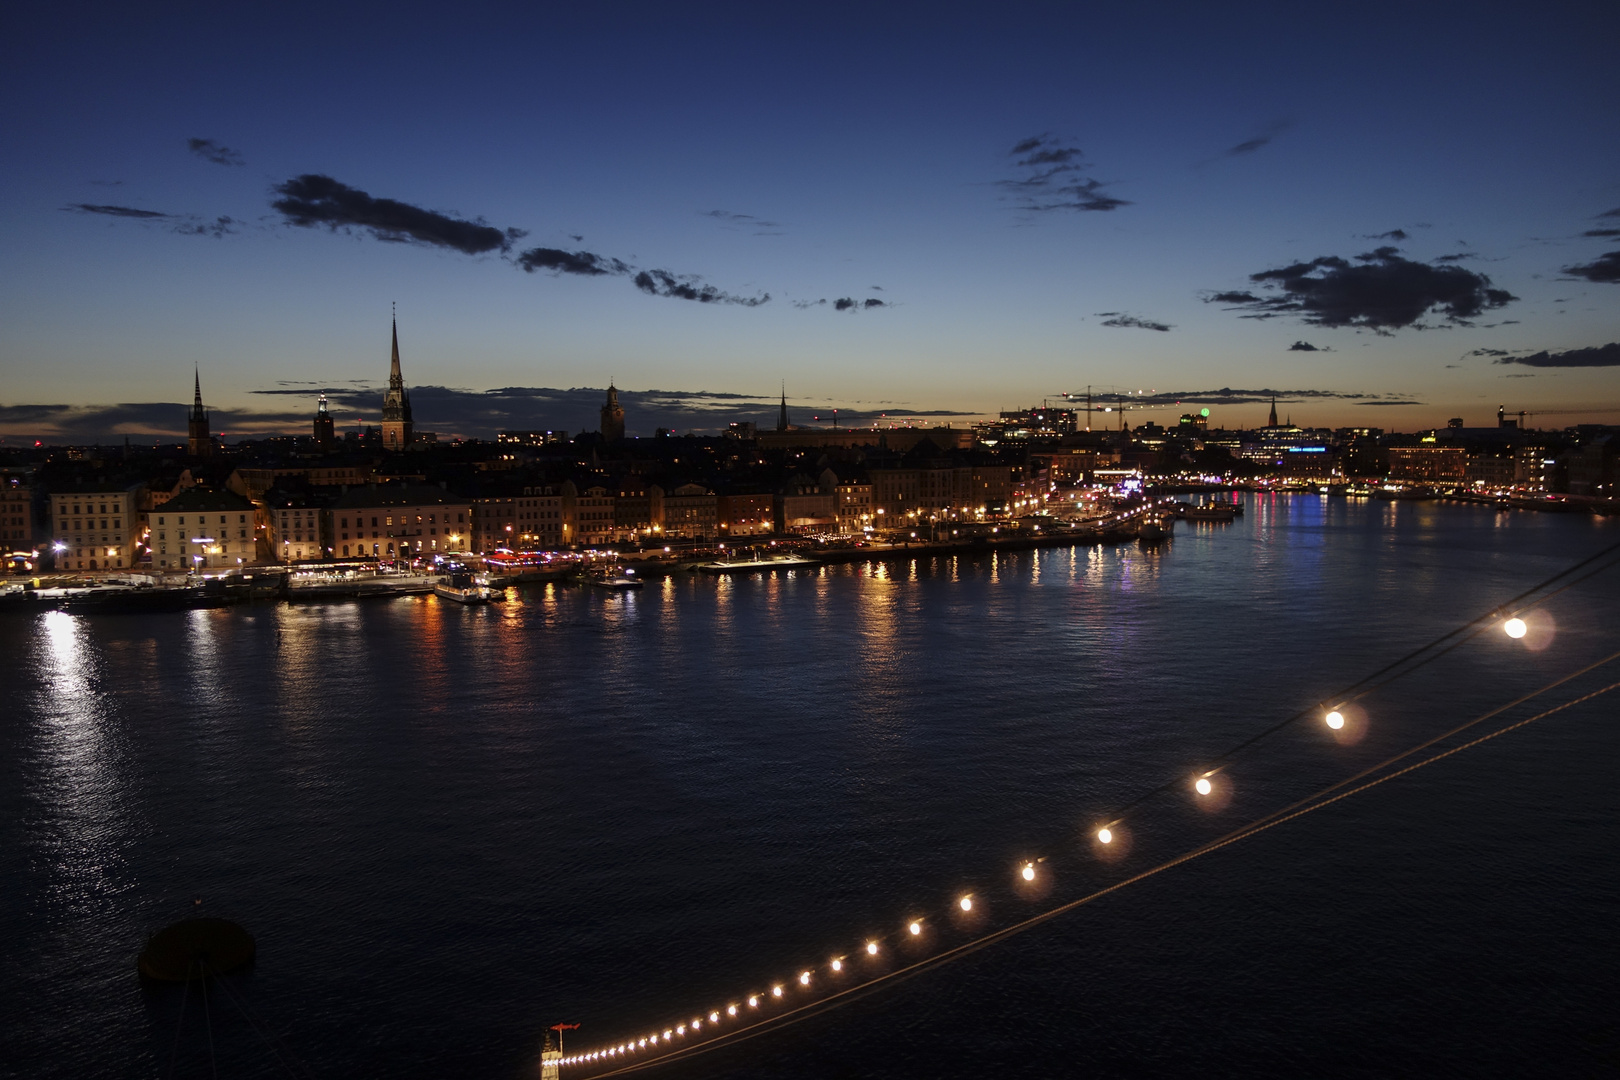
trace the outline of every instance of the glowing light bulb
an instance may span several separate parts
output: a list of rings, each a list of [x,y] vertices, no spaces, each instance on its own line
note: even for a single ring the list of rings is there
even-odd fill
[[[1033,881],[1035,877],[1035,869],[1033,863],[1027,863],[1021,871],[1021,875],[1025,881]]]
[[[869,942],[866,947],[867,951],[869,955],[876,955],[878,951],[878,946],[876,942]]]
[[[1337,730],[1342,729],[1345,723],[1345,719],[1342,713],[1336,710],[1327,713],[1324,719],[1326,724],[1332,729]]]
[[[686,1024],[677,1025],[676,1032],[679,1035],[684,1035],[686,1032]]]
[[[1106,844],[1111,843],[1113,839],[1113,835],[1110,829],[1104,827],[1098,831],[1097,838],[1101,843]]]
[[[646,1038],[641,1038],[639,1045],[641,1047],[645,1047],[647,1043]]]
[[[1195,789],[1199,795],[1209,795],[1212,790],[1212,785],[1210,781],[1207,777],[1199,777],[1195,784]]]
[[[811,978],[811,973],[808,971],[803,971],[799,977],[799,981],[801,985],[809,985]]]
[[[920,921],[914,921],[909,924],[908,930],[913,936],[920,935],[921,931],[921,925]]]
[[[1507,620],[1503,625],[1504,632],[1512,639],[1520,639],[1526,636],[1527,630],[1527,625],[1523,619],[1515,617]]]
[[[726,1013],[730,1016],[735,1017],[738,1011],[736,1004],[729,1005]]]
[[[663,1036],[666,1041],[670,1039],[674,1031],[667,1029],[663,1032]]]
[[[971,911],[973,904],[971,895],[964,895],[959,902],[959,906],[964,912]]]
[[[830,967],[834,972],[838,972],[842,970],[842,960],[836,958],[831,961]]]
[[[775,997],[780,998],[783,993],[783,987],[779,984],[772,988],[771,994]]]
[[[759,999],[757,995],[749,996],[748,1003],[749,1007],[753,1008],[757,1008],[759,1003]]]

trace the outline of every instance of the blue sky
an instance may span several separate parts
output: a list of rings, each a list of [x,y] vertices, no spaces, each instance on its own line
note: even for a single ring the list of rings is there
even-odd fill
[[[318,388],[360,388],[386,379],[388,306],[398,303],[406,375],[415,386],[460,389],[599,387],[740,394],[737,418],[754,418],[784,380],[796,413],[984,414],[1095,385],[1207,400],[1218,423],[1255,425],[1266,410],[1239,391],[1280,390],[1296,422],[1402,428],[1493,420],[1496,404],[1542,411],[1541,425],[1620,421],[1617,314],[1620,211],[1620,110],[1615,109],[1612,5],[1137,6],[1125,11],[1070,5],[607,5],[543,7],[166,7],[7,11],[0,40],[0,123],[9,152],[0,205],[0,433],[178,431],[159,405],[187,398],[194,364],[221,422],[244,432],[302,425]],[[328,177],[361,213],[314,199],[319,223],[278,208],[300,177]],[[499,248],[457,250],[456,221],[522,231]],[[595,424],[580,395],[521,419],[577,429]],[[524,272],[518,260],[594,257],[609,273]],[[479,435],[478,423],[439,394],[445,410],[420,425]],[[398,205],[430,212],[416,231],[375,225]],[[720,303],[679,298],[680,287],[714,289]]]

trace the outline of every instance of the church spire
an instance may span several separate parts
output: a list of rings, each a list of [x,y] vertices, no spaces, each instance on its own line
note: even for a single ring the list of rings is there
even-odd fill
[[[397,330],[397,315],[392,320],[392,342],[390,380],[390,389],[403,389],[403,384],[400,360]]]
[[[1269,417],[1268,426],[1273,427],[1278,427],[1278,422],[1277,414],[1275,408],[1276,400],[1274,395],[1271,402]]]
[[[785,431],[789,430],[789,424],[787,408],[785,398],[785,381],[782,387],[782,395],[779,416],[776,428],[777,431]]]
[[[201,412],[203,404],[200,389],[200,365],[194,368],[194,409]]]

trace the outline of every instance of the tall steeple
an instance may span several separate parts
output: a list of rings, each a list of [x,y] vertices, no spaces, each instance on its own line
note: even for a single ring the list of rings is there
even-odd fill
[[[610,385],[607,390],[605,403],[600,411],[600,423],[599,430],[604,442],[613,443],[623,439],[625,431],[624,412],[618,400],[617,391],[612,379],[610,377]]]
[[[785,431],[789,430],[789,422],[787,408],[785,398],[785,381],[782,387],[782,395],[779,416],[776,427],[776,431]]]
[[[212,440],[209,431],[209,415],[204,405],[200,390],[200,367],[194,370],[194,402],[188,410],[188,454],[195,458],[205,458],[210,456],[213,448]]]
[[[1269,415],[1268,426],[1273,428],[1278,426],[1278,420],[1275,407],[1276,399],[1273,395]]]
[[[327,396],[323,392],[319,397],[317,411],[313,421],[313,437],[317,445],[322,448],[329,448],[333,443],[335,438],[334,421],[329,411]]]
[[[397,330],[397,315],[392,319],[392,342],[389,387],[384,397],[383,410],[382,436],[384,448],[396,451],[405,449],[413,442],[414,428],[409,396],[402,377]]]

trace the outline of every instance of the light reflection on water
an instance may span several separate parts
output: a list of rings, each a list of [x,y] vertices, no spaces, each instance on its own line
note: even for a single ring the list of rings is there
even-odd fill
[[[0,1016],[23,1018],[7,1052],[24,1075],[155,1075],[174,1034],[175,997],[135,985],[129,960],[146,927],[186,913],[191,895],[246,920],[261,939],[261,962],[240,988],[320,1075],[533,1075],[533,1045],[545,1023],[578,1019],[602,1035],[695,998],[706,1001],[962,887],[990,893],[1008,857],[1090,821],[1089,815],[1461,617],[1607,542],[1614,523],[1264,496],[1234,525],[1178,531],[1167,545],[1058,549],[713,579],[665,579],[630,597],[553,584],[510,591],[508,603],[468,609],[429,598],[123,618],[0,620],[6,654],[22,657],[0,759],[12,761],[0,819],[4,928],[23,973],[0,989]],[[906,989],[884,1004],[678,1075],[1062,1075],[1081,1055],[1101,1073],[1158,1073],[1226,1061],[1260,1076],[1333,1073],[1320,1044],[1394,1047],[1370,1066],[1437,1072],[1503,1052],[1502,1068],[1536,1060],[1574,1066],[1572,1025],[1601,1030],[1604,896],[1615,894],[1605,805],[1617,746],[1602,725],[1574,723],[1518,734],[1502,754],[1345,809],[1339,823],[1293,830]],[[1564,597],[1556,646],[1535,655],[1492,638],[1395,698],[1372,703],[1374,740],[1414,731],[1569,664],[1607,628],[1619,589]],[[1234,814],[1327,766],[1320,745],[1304,739],[1231,779]],[[250,1031],[222,1027],[223,1075],[275,1075]],[[1537,1001],[1505,992],[1490,970],[1533,972]],[[1171,801],[1165,820],[1216,829],[1225,818]],[[1508,1017],[1525,1036],[1519,1049],[1490,1045]],[[1581,810],[1549,819],[1549,807],[1579,796]]]

